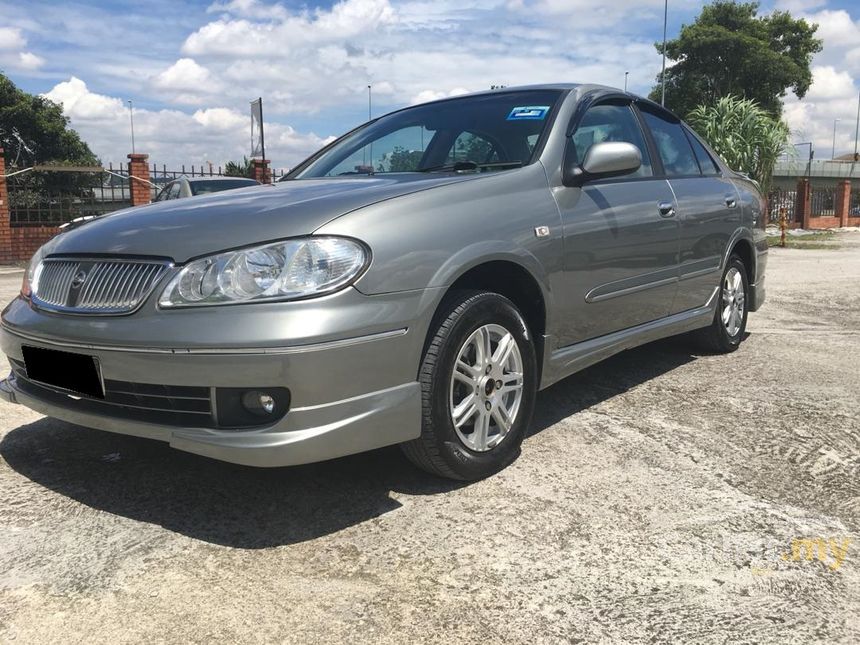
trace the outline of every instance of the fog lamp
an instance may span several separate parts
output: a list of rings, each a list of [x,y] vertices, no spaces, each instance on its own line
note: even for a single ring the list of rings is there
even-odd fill
[[[273,397],[266,393],[258,391],[249,391],[242,396],[242,405],[250,412],[257,415],[264,416],[272,414],[275,410],[276,405]]]

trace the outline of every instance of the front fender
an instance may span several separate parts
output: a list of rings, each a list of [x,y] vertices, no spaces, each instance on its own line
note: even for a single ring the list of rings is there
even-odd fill
[[[541,286],[547,297],[549,276],[562,268],[563,251],[561,218],[548,186],[546,176],[539,163],[524,168],[491,175],[404,196],[360,209],[330,222],[315,232],[319,234],[343,235],[363,240],[372,251],[372,265],[354,286],[367,294],[447,287],[469,269],[486,262],[509,261],[525,268]],[[549,235],[536,236],[537,227],[549,228]]]

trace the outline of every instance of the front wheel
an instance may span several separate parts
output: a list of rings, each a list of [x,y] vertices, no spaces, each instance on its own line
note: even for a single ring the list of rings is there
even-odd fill
[[[694,333],[694,337],[703,348],[714,353],[729,353],[735,351],[743,340],[746,328],[748,312],[747,306],[749,289],[746,268],[740,257],[732,254],[728,262],[721,281],[718,305],[713,322],[710,326]]]
[[[423,400],[422,437],[401,446],[407,457],[425,471],[448,478],[473,481],[484,478],[502,469],[516,458],[532,416],[537,385],[536,359],[533,339],[521,314],[511,301],[497,294],[488,292],[459,292],[446,299],[442,306],[424,356],[420,372]]]

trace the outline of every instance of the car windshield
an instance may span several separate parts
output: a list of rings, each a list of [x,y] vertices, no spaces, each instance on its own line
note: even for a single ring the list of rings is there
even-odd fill
[[[256,181],[248,179],[225,179],[223,180],[216,180],[194,181],[190,182],[191,191],[194,196],[198,195],[217,192],[256,185]]]
[[[562,94],[558,90],[533,90],[501,93],[467,97],[413,107],[387,115],[352,132],[298,167],[288,178],[301,179],[406,172],[497,171],[515,168],[531,163],[549,122],[553,108]]]

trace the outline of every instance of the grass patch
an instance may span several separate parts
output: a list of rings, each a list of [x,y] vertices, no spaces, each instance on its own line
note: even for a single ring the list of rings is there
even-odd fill
[[[835,234],[831,231],[820,231],[806,235],[796,236],[786,232],[786,247],[798,249],[838,249],[838,245],[831,244],[835,239]],[[776,235],[767,237],[769,246],[774,247],[780,246],[780,235]]]

